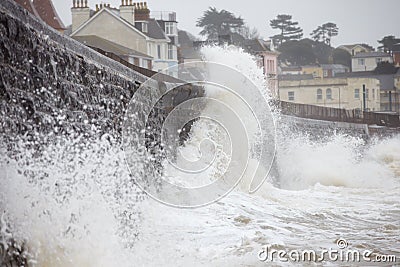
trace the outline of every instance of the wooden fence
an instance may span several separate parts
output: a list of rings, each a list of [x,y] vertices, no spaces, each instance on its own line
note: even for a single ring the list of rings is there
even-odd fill
[[[305,118],[321,120],[332,121],[355,123],[359,123],[363,124],[372,125],[384,126],[393,128],[400,127],[400,119],[399,115],[391,114],[380,113],[370,112],[363,112],[359,110],[350,110],[326,107],[303,104],[280,101],[278,105],[281,109],[281,112],[286,115],[295,116]]]

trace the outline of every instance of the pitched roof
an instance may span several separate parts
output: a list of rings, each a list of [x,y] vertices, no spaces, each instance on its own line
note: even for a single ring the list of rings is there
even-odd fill
[[[400,52],[400,44],[396,44],[394,45],[393,46],[393,50],[392,48],[393,52]]]
[[[183,30],[179,30],[178,33],[179,42],[181,46],[193,47],[193,41],[188,32],[187,32]]]
[[[306,65],[302,66],[302,70],[304,68],[321,68],[321,65],[319,64],[316,64],[312,65]]]
[[[199,59],[199,61],[202,57],[200,51],[197,49],[192,48],[194,47],[180,47],[179,51],[180,51],[181,56],[186,59]]]
[[[346,77],[350,78],[355,77],[364,77],[371,76],[371,77],[375,75],[373,71],[359,71],[355,72],[341,73],[339,73],[337,75],[337,77]]]
[[[60,30],[64,30],[65,28],[64,24],[63,23],[56,12],[51,0],[33,0],[33,4],[40,17],[44,21],[50,26],[55,29]]]
[[[358,53],[352,58],[360,58],[377,57],[392,57],[388,54],[383,52],[360,52],[362,53]]]
[[[115,43],[113,42],[94,35],[88,35],[86,36],[77,36],[71,37],[74,39],[88,46],[93,47],[99,48],[104,51],[113,53],[120,56],[121,55],[131,55],[146,58],[151,59],[152,57],[148,55],[132,49],[126,47]]]
[[[65,30],[65,27],[62,21],[58,15],[53,5],[51,0],[15,0],[15,1],[37,17],[41,19],[47,24],[53,28],[57,30]]]
[[[256,39],[252,39],[254,40],[245,40],[244,43],[245,47],[249,50],[253,52],[261,52],[265,51],[265,49],[261,43]]]
[[[359,72],[354,72],[342,73],[336,74],[336,77],[357,78],[371,78],[378,79],[380,83],[380,90],[393,90],[394,88],[394,74],[376,74],[372,71],[361,71]]]
[[[321,68],[325,70],[329,69],[334,70],[339,70],[348,69],[350,68],[341,64],[320,64]]]
[[[84,23],[70,35],[73,36],[75,35],[90,23],[104,12],[108,13],[116,19],[120,21],[132,30],[141,35],[144,37],[147,37],[147,35],[146,35],[136,28],[130,23],[123,19],[117,14],[112,10],[106,7],[104,7],[93,15],[91,15],[91,16],[89,20],[88,20]]]
[[[161,27],[157,22],[155,19],[150,19],[146,22],[148,22],[148,31],[147,33],[143,32],[136,28],[136,27],[126,20],[120,17],[120,13],[118,9],[106,6],[93,14],[91,14],[90,19],[81,25],[76,31],[71,34],[74,35],[87,25],[102,13],[106,12],[110,14],[115,18],[119,20],[133,30],[139,33],[143,36],[148,37],[154,39],[159,39],[166,40],[170,41],[169,37],[167,36]]]
[[[371,47],[370,47],[365,44],[352,44],[348,45],[342,45],[337,48],[343,47],[346,48],[350,50],[357,46],[360,46],[366,49],[371,50]]]
[[[272,52],[269,46],[271,44],[266,41],[258,39],[247,39],[245,40],[244,41],[244,45],[247,50],[257,53],[258,52]]]
[[[155,19],[149,19],[148,22],[148,32],[144,34],[151,38],[156,39],[165,39],[169,40],[169,39],[161,27]]]
[[[300,71],[303,69],[299,66],[284,66],[280,68],[282,69],[280,70],[285,71]]]
[[[32,2],[30,1],[32,0],[13,0],[17,3],[23,7],[32,14],[33,14],[38,17],[39,17],[39,16],[34,7]]]

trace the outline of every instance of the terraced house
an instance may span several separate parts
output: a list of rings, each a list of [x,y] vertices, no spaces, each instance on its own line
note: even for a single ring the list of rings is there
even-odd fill
[[[178,37],[176,16],[176,12],[157,12],[151,13],[146,2],[135,3],[131,0],[122,0],[119,8],[115,8],[108,4],[97,4],[95,11],[89,8],[87,0],[73,0],[72,15],[71,37],[89,46],[99,48],[108,52],[112,52],[124,58],[131,63],[142,67],[159,71],[176,66],[178,62],[177,50],[178,44]],[[169,70],[167,74],[173,75],[177,75],[177,67]]]
[[[333,78],[315,79],[312,74],[292,75],[281,75],[279,78],[279,96],[281,100],[289,102],[344,109],[364,111],[380,111],[380,80],[374,77],[364,76],[351,76],[350,73],[343,73]]]

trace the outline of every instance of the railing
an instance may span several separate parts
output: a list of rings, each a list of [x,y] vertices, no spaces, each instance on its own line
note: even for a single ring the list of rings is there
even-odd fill
[[[286,115],[295,116],[305,118],[321,120],[342,122],[357,123],[372,125],[384,126],[393,128],[400,127],[400,119],[399,115],[391,114],[380,113],[370,112],[363,112],[359,110],[349,110],[334,108],[318,106],[280,101],[278,105],[281,108],[281,112]]]
[[[172,21],[175,22],[176,20],[176,12],[168,11],[152,11],[150,16],[155,19],[158,20],[168,21]]]
[[[383,126],[394,128],[400,127],[400,115],[382,113],[368,112],[363,112],[359,110],[350,110],[326,107],[281,101],[276,105],[280,107],[282,113],[286,115],[295,116],[305,118],[329,121],[345,122],[354,123]],[[97,48],[92,48],[96,51],[140,73],[148,77],[151,77],[157,74],[157,80],[159,81],[175,83],[184,83],[183,81],[170,76],[147,69],[139,67],[128,62],[113,53],[107,52]]]

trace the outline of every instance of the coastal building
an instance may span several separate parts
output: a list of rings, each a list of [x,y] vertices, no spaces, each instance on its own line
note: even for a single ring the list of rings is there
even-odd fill
[[[111,42],[135,52],[128,57],[130,63],[150,67],[156,71],[163,71],[170,67],[167,74],[177,76],[177,68],[173,68],[178,65],[178,53],[177,55],[178,41],[177,24],[175,12],[157,12],[151,13],[146,2],[134,3],[131,1],[123,0],[119,8],[115,8],[108,4],[97,4],[95,10],[90,9],[86,0],[74,0],[72,10],[72,30],[71,37],[77,39],[89,38],[83,36],[94,36]],[[151,59],[151,64],[147,61]]]
[[[352,44],[350,45],[342,45],[338,47],[338,49],[342,49],[346,51],[352,56],[354,56],[358,54],[359,53],[366,53],[373,52],[374,50],[371,46],[364,44]]]
[[[320,79],[315,79],[312,74],[304,74],[302,75],[285,75],[279,77],[279,94],[280,100],[297,103],[353,110],[359,110],[380,111],[380,88],[378,79],[367,77],[340,77]],[[365,102],[364,104],[363,90],[365,84]]]
[[[178,55],[179,63],[197,62],[202,60],[201,57],[201,53],[200,55],[199,49],[194,47],[194,41],[197,39],[189,33],[185,31],[181,30],[178,31],[179,44],[178,51]]]
[[[309,74],[316,78],[320,79],[336,77],[335,76],[340,73],[345,73],[350,71],[349,68],[343,65],[339,64],[315,64],[313,65],[308,65],[296,67],[292,67],[292,69],[289,68],[287,72],[286,68],[287,69],[286,67],[285,70],[284,74],[296,74],[298,68],[300,69],[299,74]]]
[[[278,67],[280,76],[281,75],[298,75],[302,74],[302,68],[299,66],[281,66],[279,67]]]
[[[353,72],[362,71],[371,71],[375,69],[379,63],[384,62],[386,62],[393,63],[393,59],[391,55],[383,52],[361,52],[359,53],[358,53],[352,57],[352,70]]]
[[[400,114],[400,68],[394,68],[393,70],[389,70],[383,73],[379,74],[371,71],[361,72],[355,72],[343,74],[339,74],[338,76],[352,78],[359,78],[357,79],[370,78],[376,79],[379,81],[380,101],[380,111],[382,112],[395,113]]]
[[[396,67],[400,67],[400,44],[397,44],[393,46],[392,52],[393,62]]]
[[[92,48],[97,48],[102,50],[106,52],[110,52],[118,56],[124,60],[130,63],[140,67],[148,69],[152,69],[153,57],[135,50],[130,49],[126,47],[110,41],[94,35],[85,35],[83,36],[77,36],[71,37],[74,39]]]
[[[271,93],[274,97],[278,97],[278,83],[277,79],[278,71],[278,58],[279,52],[274,51],[273,44],[271,40],[254,39],[247,39],[240,35],[241,34],[233,33],[231,34],[218,36],[218,40],[197,41],[193,42],[193,46],[195,51],[199,49],[205,45],[234,45],[243,48],[243,50],[254,56],[257,62],[259,67],[263,69],[263,72],[266,78],[268,83],[268,87]]]
[[[57,13],[53,5],[51,0],[14,0],[16,2],[38,18],[44,21],[46,24],[60,32],[63,33],[66,28]]]
[[[323,64],[319,65],[321,66],[323,73],[323,77],[321,78],[332,78],[337,76],[337,74],[350,72],[350,70],[348,67],[341,64]]]
[[[302,74],[310,74],[315,78],[322,78],[323,76],[323,71],[322,67],[318,64],[314,64],[316,65],[309,65],[301,66],[302,72]]]
[[[277,96],[278,92],[278,83],[277,79],[278,71],[278,57],[279,53],[273,50],[271,41],[269,41],[258,39],[246,39],[244,43],[245,50],[258,58],[258,62],[259,66],[263,68],[263,72],[267,79],[269,89],[273,96]]]

